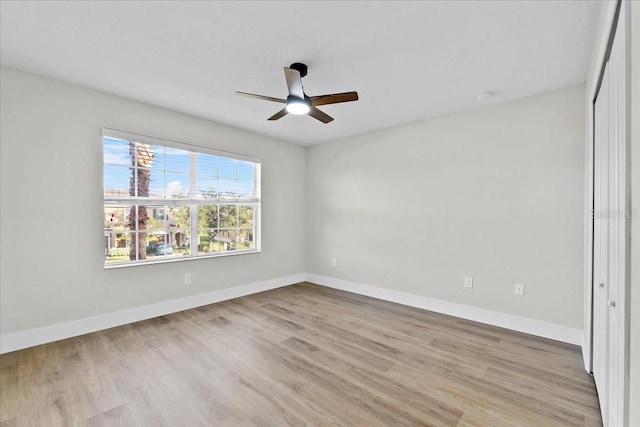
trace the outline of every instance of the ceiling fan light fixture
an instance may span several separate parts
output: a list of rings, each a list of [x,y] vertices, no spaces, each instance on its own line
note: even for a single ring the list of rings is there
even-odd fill
[[[244,92],[236,91],[237,96],[238,95],[285,104],[284,108],[277,112],[267,119],[269,121],[276,121],[289,114],[298,115],[307,115],[325,124],[332,122],[333,118],[316,107],[318,106],[355,101],[359,100],[358,93],[354,91],[314,96],[310,98],[305,93],[303,88],[301,79],[307,74],[307,65],[300,63],[295,63],[288,67],[283,68],[289,94],[286,100],[284,99]]]
[[[287,100],[286,111],[291,114],[297,115],[301,115],[306,114],[310,111],[310,104],[307,100],[298,98],[291,96],[289,96]]]

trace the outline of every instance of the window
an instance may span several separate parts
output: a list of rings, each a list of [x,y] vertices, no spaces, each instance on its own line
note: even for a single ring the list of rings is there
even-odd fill
[[[103,129],[103,178],[104,202],[105,267],[142,264],[256,252],[260,251],[260,161],[243,155],[221,152],[194,146],[111,130]]]

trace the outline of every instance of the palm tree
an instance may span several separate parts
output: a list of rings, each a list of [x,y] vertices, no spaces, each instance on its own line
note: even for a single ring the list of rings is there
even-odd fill
[[[150,184],[151,167],[153,163],[154,155],[152,145],[133,142],[129,142],[132,168],[130,183],[130,196],[135,197],[148,197]],[[131,209],[129,217],[129,228],[131,231],[130,260],[142,259],[146,259],[146,254],[147,238],[146,231],[148,219],[147,207],[142,205],[137,206],[137,214],[135,204]],[[138,232],[136,234],[136,224]]]

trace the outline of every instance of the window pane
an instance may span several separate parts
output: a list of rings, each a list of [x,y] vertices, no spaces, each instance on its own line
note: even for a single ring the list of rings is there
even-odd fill
[[[123,230],[128,227],[129,215],[129,209],[121,207],[113,207],[105,206],[104,211],[104,224],[105,230]]]
[[[139,167],[131,170],[129,179],[130,183],[133,178],[135,183],[133,189],[135,194],[131,194],[131,196],[142,197],[151,197],[152,181],[159,179],[162,179],[162,176],[158,177],[153,175],[150,169],[142,167]],[[129,191],[131,192],[131,188]]]
[[[198,228],[207,229],[213,229],[218,228],[218,205],[199,205],[198,208]]]
[[[129,254],[130,250],[129,241],[129,233],[114,233],[109,235],[105,234],[105,239],[107,247],[105,253],[106,256],[105,261],[109,263],[129,261]]]
[[[185,150],[181,150],[172,148],[165,148],[165,170],[168,171],[177,172],[181,173],[188,174],[190,170],[190,152]]]
[[[136,260],[136,252],[137,246],[135,245],[136,239],[140,238],[146,243],[146,232],[136,233],[135,229],[135,220],[130,225],[129,220],[132,211],[135,217],[136,208],[110,207],[105,207],[105,225],[104,229],[105,243],[105,254],[107,263],[121,262],[130,260],[131,253],[133,250],[133,259]],[[132,224],[134,228],[129,228]]]
[[[239,223],[240,227],[248,227],[253,228],[254,224],[254,206],[239,206]]]
[[[190,245],[191,240],[190,236],[191,234],[189,230],[174,230],[171,236],[171,240],[174,250],[174,256],[190,256],[191,252]]]
[[[148,257],[157,257],[182,256],[190,254],[190,210],[189,206],[150,206],[146,208],[148,217],[146,230],[148,243],[146,253]]]
[[[148,242],[148,246],[146,248],[146,255],[147,259],[153,259],[164,258],[168,257],[173,256],[175,252],[173,246],[169,240],[162,238],[164,236],[158,236],[158,239],[153,239],[154,235],[151,235]]]
[[[212,155],[199,153],[196,155],[197,169],[198,174],[200,177],[200,174],[212,176],[217,176],[217,157]]]
[[[221,252],[228,251],[236,250],[236,244],[237,230],[221,230],[218,234],[217,239],[219,242],[219,249]]]
[[[219,157],[218,160],[218,176],[224,178],[229,178],[236,179],[237,160],[229,158]]]
[[[250,162],[242,161],[238,161],[237,166],[237,178],[242,180],[254,182],[254,164]]]
[[[254,181],[247,181],[237,180],[237,196],[244,198],[251,198],[255,197],[254,185]]]
[[[190,206],[173,206],[168,208],[168,224],[172,229],[179,230],[190,230],[191,225],[190,210]]]
[[[153,255],[158,254],[157,250],[158,245],[163,245],[169,242],[168,236],[161,230],[147,230],[147,245],[148,247],[147,251],[147,255]]]
[[[236,180],[223,178],[218,178],[218,190],[220,197],[234,197],[237,195],[236,184]]]
[[[125,140],[105,137],[104,140],[103,159],[105,164],[129,166],[132,165],[129,146],[129,142]]]
[[[150,198],[163,198],[165,193],[165,183],[164,172],[159,170],[151,169],[151,174],[149,188],[149,194],[148,192]]]
[[[136,225],[131,229],[129,245],[132,260],[146,260],[149,253],[149,245],[163,240],[164,232],[164,220],[156,220],[154,217],[156,210],[162,210],[165,208],[149,206],[142,205],[138,205],[130,208],[130,215],[135,215],[135,220],[131,221],[131,225]]]
[[[104,177],[103,181],[104,193],[104,198],[130,198],[130,179],[132,175],[132,169],[129,167],[106,165],[104,165]]]
[[[237,226],[237,207],[234,205],[220,205],[219,210],[220,228],[229,228]]]
[[[187,174],[174,173],[166,172],[166,178],[165,197],[173,199],[187,198],[189,195],[189,175]]]
[[[146,208],[147,214],[147,221],[146,228],[152,236],[150,236],[150,241],[164,240],[162,236],[167,228],[166,219],[167,213],[165,207],[150,206]]]
[[[135,142],[130,152],[130,156],[136,156],[131,160],[135,160],[135,165],[139,167],[151,168],[154,162],[155,156],[154,148],[152,145],[143,143]],[[133,161],[130,163],[133,165]]]
[[[104,222],[105,262],[109,263],[127,261],[129,260],[129,208],[117,207],[111,207],[105,206],[104,211]]]
[[[148,244],[146,250],[147,259],[155,259],[173,257],[181,257],[190,255],[190,230],[181,230],[168,227],[164,230],[148,230]]]
[[[198,175],[197,180],[197,198],[217,198],[217,180],[215,176],[202,175]]]
[[[254,249],[254,238],[253,240],[254,234],[253,229],[242,229],[239,231],[238,242],[238,250],[247,250]]]
[[[165,170],[165,148],[157,145],[153,145],[152,148],[154,156],[153,161],[151,168],[159,170]]]
[[[198,235],[198,254],[209,254],[212,252],[218,252],[219,248],[219,244],[217,240],[217,231],[212,229],[205,230],[199,230]]]

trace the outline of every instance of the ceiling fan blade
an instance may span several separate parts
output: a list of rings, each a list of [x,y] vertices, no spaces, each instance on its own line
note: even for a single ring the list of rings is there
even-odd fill
[[[358,93],[354,91],[350,92],[331,94],[310,97],[310,100],[313,106],[315,106],[331,104],[347,102],[356,101],[358,100]]]
[[[312,117],[326,124],[334,120],[333,118],[320,110],[313,106],[311,106],[310,110],[307,114]]]
[[[301,78],[300,71],[286,67],[284,67],[284,71],[289,94],[300,99],[304,99],[304,93]]]
[[[288,114],[286,108],[284,108],[272,116],[267,119],[271,121],[277,120],[283,117]]]
[[[235,93],[238,95],[264,100],[276,102],[281,103],[286,103],[286,101],[287,100],[278,98],[260,95],[249,93],[237,91]]]

